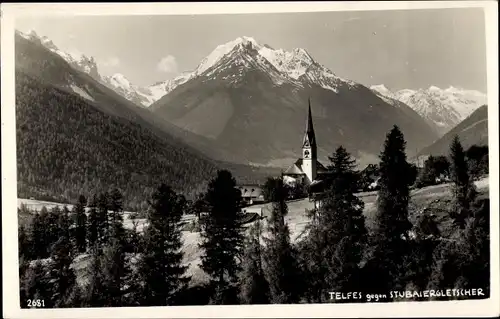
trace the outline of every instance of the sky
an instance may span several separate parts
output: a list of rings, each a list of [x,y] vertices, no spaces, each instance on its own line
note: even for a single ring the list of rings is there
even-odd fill
[[[175,77],[181,72],[195,69],[202,59],[218,46],[242,36],[250,36],[261,44],[267,44],[276,49],[291,50],[295,48],[305,48],[315,60],[327,67],[339,76],[366,85],[384,84],[391,90],[427,88],[432,85],[444,88],[451,86],[486,92],[486,57],[484,15],[483,8],[462,8],[458,9],[439,9],[290,13],[203,15],[170,16],[166,15],[106,16],[40,17],[16,19],[16,29],[25,32],[32,30],[51,39],[61,50],[72,53],[83,53],[96,59],[101,74],[108,75],[121,72],[134,84],[144,86]]]

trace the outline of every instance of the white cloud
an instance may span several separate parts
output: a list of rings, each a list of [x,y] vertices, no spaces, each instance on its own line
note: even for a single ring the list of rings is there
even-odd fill
[[[158,70],[159,70],[166,73],[176,73],[177,71],[177,63],[175,57],[171,55],[167,55],[160,60],[157,66]]]
[[[102,65],[110,67],[115,67],[121,64],[119,58],[115,57],[111,57],[106,59],[102,62]]]

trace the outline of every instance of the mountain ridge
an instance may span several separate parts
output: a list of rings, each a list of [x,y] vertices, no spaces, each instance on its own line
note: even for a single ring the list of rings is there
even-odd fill
[[[419,156],[434,155],[449,155],[449,148],[454,137],[456,134],[458,136],[465,150],[466,149],[473,145],[483,146],[488,144],[488,105],[483,105],[477,109],[438,140],[432,144],[420,150],[418,154]]]
[[[316,61],[304,49],[296,49],[286,53],[282,50],[273,50],[267,45],[261,45],[252,38],[244,37],[232,42],[226,46],[220,46],[198,65],[197,76],[177,87],[149,107],[154,114],[180,128],[210,139],[216,144],[243,156],[244,160],[259,165],[278,165],[282,167],[297,157],[300,152],[307,102],[310,97],[314,116],[317,123],[321,157],[324,161],[336,146],[344,143],[355,155],[368,154],[372,161],[376,159],[386,134],[394,124],[402,125],[406,131],[411,149],[415,150],[429,144],[437,138],[430,126],[412,109],[402,104],[397,107],[386,102],[365,86],[339,77]],[[275,121],[284,121],[288,123],[277,126]],[[217,156],[215,149],[210,156]]]
[[[435,125],[440,135],[444,134],[466,118],[481,106],[487,103],[487,97],[484,93],[474,90],[469,90],[458,88],[451,86],[446,89],[442,89],[433,85],[426,89],[421,89],[415,90],[409,89],[405,89],[394,92],[388,89],[384,84],[370,86],[370,88],[379,95],[399,101],[409,106],[425,119],[430,125]]]

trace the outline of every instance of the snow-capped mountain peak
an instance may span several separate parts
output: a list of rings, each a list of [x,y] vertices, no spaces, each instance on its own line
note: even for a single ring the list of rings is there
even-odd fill
[[[236,39],[221,45],[218,45],[209,55],[204,58],[193,73],[197,75],[200,75],[208,69],[215,65],[219,61],[227,54],[234,50],[237,46],[252,47],[258,48],[260,46],[254,38],[246,36],[243,36]]]
[[[114,84],[116,84],[116,86],[120,86],[126,88],[131,88],[132,86],[130,82],[123,74],[117,73],[115,74],[108,79],[111,81],[113,81]]]
[[[98,81],[102,80],[100,75],[98,71],[97,63],[93,57],[88,57],[82,54],[78,55],[68,53],[61,50],[46,36],[41,36],[37,34],[34,30],[30,30],[29,32],[25,33],[15,30],[19,35],[26,39],[42,45],[49,50],[59,55],[60,56],[73,67],[88,74]]]
[[[404,103],[409,106],[430,123],[436,126],[441,133],[444,133],[456,125],[463,120],[478,108],[487,103],[487,98],[485,94],[481,92],[472,90],[467,90],[450,86],[446,89],[442,89],[432,84],[428,89],[411,90],[413,89],[404,89],[396,92],[392,92],[383,85],[375,85],[370,88],[378,94],[384,97],[394,99]]]

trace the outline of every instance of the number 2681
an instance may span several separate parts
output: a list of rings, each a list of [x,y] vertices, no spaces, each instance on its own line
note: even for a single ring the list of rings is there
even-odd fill
[[[43,299],[33,299],[35,300],[27,299],[28,307],[45,307],[45,304]]]

